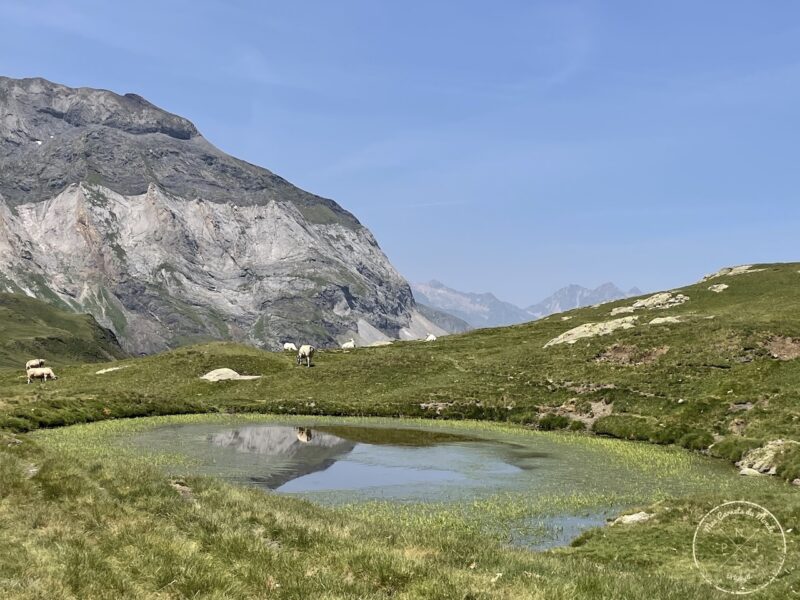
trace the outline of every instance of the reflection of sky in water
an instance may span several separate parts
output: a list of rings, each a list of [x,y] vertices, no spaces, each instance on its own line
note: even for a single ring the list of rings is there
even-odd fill
[[[515,476],[531,467],[525,463],[531,459],[523,455],[516,457],[512,445],[492,440],[484,440],[466,436],[427,433],[419,430],[385,430],[387,441],[382,438],[380,429],[371,428],[367,443],[347,438],[363,439],[365,429],[328,427],[325,431],[279,425],[251,425],[240,427],[217,425],[178,425],[158,428],[137,435],[132,442],[140,448],[185,454],[192,460],[190,470],[195,473],[218,476],[229,480],[288,493],[311,495],[330,492],[332,501],[338,493],[348,492],[348,500],[387,498],[410,500],[444,500],[483,490],[517,486]],[[537,453],[534,460],[546,460]]]
[[[506,491],[521,492],[530,497],[578,494],[633,494],[654,488],[675,491],[694,484],[685,475],[668,477],[635,467],[587,444],[572,443],[546,435],[529,436],[495,432],[447,433],[446,425],[437,429],[340,426],[309,427],[307,434],[299,435],[300,428],[285,425],[248,423],[241,425],[207,423],[167,425],[135,434],[126,441],[145,453],[154,452],[188,457],[188,464],[167,465],[169,473],[217,476],[236,483],[307,496],[316,500],[333,503],[378,499],[429,501],[479,498]]]
[[[374,500],[410,502],[462,502],[516,493],[531,501],[574,495],[598,499],[595,509],[579,515],[563,512],[537,516],[529,523],[547,532],[538,535],[510,535],[511,542],[539,548],[566,542],[587,527],[602,524],[611,511],[609,495],[638,504],[630,498],[652,498],[658,494],[673,494],[730,479],[731,471],[721,464],[709,461],[669,474],[642,467],[588,444],[574,443],[567,438],[544,435],[520,435],[490,431],[448,433],[446,426],[425,428],[340,426],[302,427],[250,423],[241,425],[216,423],[167,425],[140,432],[118,441],[141,452],[184,457],[165,467],[169,473],[218,476],[234,483],[301,496],[329,505]]]
[[[423,484],[439,484],[458,483],[462,485],[487,485],[486,477],[499,476],[516,473],[520,469],[479,448],[465,445],[447,445],[419,448],[398,447],[357,444],[352,450],[327,468],[295,479],[277,489],[283,492],[309,492],[314,491],[363,489],[375,487],[384,488]]]

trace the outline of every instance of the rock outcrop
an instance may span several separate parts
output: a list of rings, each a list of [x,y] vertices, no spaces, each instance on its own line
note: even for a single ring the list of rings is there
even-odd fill
[[[739,265],[741,266],[729,267],[725,267],[714,273],[704,276],[702,280],[704,282],[718,277],[727,276],[734,276],[743,274],[759,272],[764,270],[763,268],[757,269],[750,265]]]
[[[307,193],[267,170],[230,157],[210,144],[189,121],[161,110],[138,96],[84,88],[72,89],[40,79],[18,80],[0,78],[0,265],[0,290],[27,294],[79,312],[90,312],[101,324],[113,330],[127,351],[148,353],[195,341],[233,339],[277,350],[286,339],[330,347],[353,336],[360,345],[394,339],[414,339],[446,333],[418,312],[409,286],[390,263],[369,231],[335,202]]]
[[[654,516],[654,514],[642,511],[635,513],[631,514],[623,515],[613,521],[612,525],[627,524],[636,524],[648,521]]]
[[[580,339],[610,334],[614,331],[628,329],[635,327],[638,316],[631,316],[598,323],[587,323],[574,328],[550,340],[545,344],[545,348],[551,346],[565,343],[568,344],[574,344]]]
[[[748,474],[753,475],[762,474],[775,475],[780,461],[785,453],[798,447],[799,442],[792,440],[785,440],[780,439],[770,441],[762,446],[748,451],[736,465],[741,468],[740,474]]]

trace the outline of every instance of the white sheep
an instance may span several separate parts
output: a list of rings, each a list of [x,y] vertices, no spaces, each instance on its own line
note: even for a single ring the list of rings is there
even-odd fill
[[[298,351],[296,363],[298,365],[300,365],[304,358],[309,368],[311,365],[312,357],[313,357],[315,350],[314,346],[306,344],[307,345],[301,345]]]
[[[348,342],[343,343],[341,346],[342,349],[354,349],[356,346],[355,341],[352,337]]]
[[[430,342],[438,340],[436,339],[438,338],[434,335],[429,333],[425,339],[426,342]]]
[[[286,351],[296,351],[298,350],[296,345],[295,344],[290,342],[287,342],[283,344],[283,350]]]
[[[26,369],[27,379],[27,383],[30,384],[32,379],[40,379],[44,382],[49,378],[53,380],[57,379],[54,373],[50,367],[35,367],[33,368]]]
[[[26,362],[26,367],[25,365],[26,370],[30,369],[31,368],[44,367],[45,365],[45,360],[43,359],[31,359]]]

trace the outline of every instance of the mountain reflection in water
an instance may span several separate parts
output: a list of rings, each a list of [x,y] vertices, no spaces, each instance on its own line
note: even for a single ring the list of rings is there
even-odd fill
[[[249,481],[275,490],[286,482],[311,473],[325,470],[354,448],[357,443],[330,434],[316,431],[310,428],[281,426],[250,426],[210,435],[208,439],[213,445],[243,453],[263,455],[270,457],[271,466],[275,467],[274,471],[263,476],[250,476]]]

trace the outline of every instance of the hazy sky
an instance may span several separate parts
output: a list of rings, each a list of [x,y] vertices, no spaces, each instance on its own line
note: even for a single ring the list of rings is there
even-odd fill
[[[191,119],[209,140],[227,152],[270,169],[309,191],[335,199],[370,227],[395,266],[411,280],[439,279],[462,290],[493,291],[500,297],[526,306],[568,282],[594,286],[608,280],[648,290],[680,285],[729,263],[800,260],[800,3],[795,0],[614,1],[293,1],[42,2],[3,0],[0,4],[0,74],[15,77],[40,76],[60,83],[138,93],[159,106]]]

